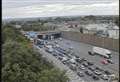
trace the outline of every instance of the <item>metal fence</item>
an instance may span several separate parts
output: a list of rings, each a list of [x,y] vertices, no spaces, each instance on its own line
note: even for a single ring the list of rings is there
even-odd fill
[[[115,39],[109,38],[100,37],[90,34],[82,34],[79,32],[74,32],[68,31],[70,32],[64,31],[62,33],[62,37],[68,39],[76,41],[85,43],[90,44],[92,45],[101,47],[115,51],[117,51],[118,53],[119,49],[119,39]]]

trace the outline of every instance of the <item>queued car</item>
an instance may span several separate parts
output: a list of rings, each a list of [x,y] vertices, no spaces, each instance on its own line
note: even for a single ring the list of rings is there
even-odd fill
[[[84,70],[86,69],[84,65],[80,65],[79,68],[79,69]]]
[[[88,51],[88,54],[92,56],[96,55],[92,53],[91,52],[91,51]]]
[[[69,66],[71,70],[76,71],[77,69],[76,70],[76,65],[74,64],[70,64]]]
[[[100,67],[96,67],[95,66],[96,70],[103,71],[105,71]]]
[[[91,70],[91,71],[95,71],[97,69],[95,67],[91,66],[87,68]]]
[[[77,72],[77,75],[81,77],[84,77],[84,73],[82,72]]]
[[[105,60],[109,63],[114,64],[114,63],[111,59],[107,59]]]
[[[110,74],[112,73],[107,70],[105,70],[104,73],[108,75],[112,75]]]
[[[108,65],[108,61],[104,59],[104,60],[101,61],[102,64],[107,65]]]
[[[97,75],[101,75],[103,73],[99,70],[95,70],[94,73]]]
[[[100,77],[104,80],[109,80],[109,76],[105,74],[102,74]]]
[[[90,61],[87,62],[89,66],[91,66],[95,64],[92,62],[88,62]]]
[[[58,56],[58,58],[60,61],[64,58],[62,56]]]
[[[84,72],[86,73],[84,74],[91,76],[93,75],[93,72],[89,70],[88,70]]]
[[[67,64],[69,60],[69,58],[65,57],[63,57],[61,61],[62,61],[63,64]]]
[[[75,59],[76,61],[77,62],[81,64],[82,62],[80,58],[78,59],[79,58]]]
[[[60,41],[62,41],[62,38],[59,38]]]
[[[94,75],[91,77],[95,80],[99,80],[100,78],[96,75]]]
[[[86,67],[90,66],[89,65],[87,62],[83,62],[82,65],[84,65]]]

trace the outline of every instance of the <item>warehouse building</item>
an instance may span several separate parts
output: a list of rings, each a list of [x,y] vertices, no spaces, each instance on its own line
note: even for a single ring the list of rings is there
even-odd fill
[[[34,39],[34,43],[40,47],[41,47],[45,44],[47,44],[45,43],[49,40],[53,40],[61,37],[61,32],[51,31],[49,32],[42,32],[38,33],[36,39]]]
[[[61,36],[61,32],[40,32],[39,34],[38,32],[37,39],[48,40],[53,40],[54,39],[62,37]]]

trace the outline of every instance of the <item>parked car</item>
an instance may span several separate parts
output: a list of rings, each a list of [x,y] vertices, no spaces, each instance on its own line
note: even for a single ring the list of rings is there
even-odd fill
[[[93,74],[93,72],[89,70],[88,70],[84,72],[86,73],[85,74],[89,75],[90,76],[94,75]]]
[[[84,73],[82,72],[77,72],[77,75],[81,77],[84,77]]]

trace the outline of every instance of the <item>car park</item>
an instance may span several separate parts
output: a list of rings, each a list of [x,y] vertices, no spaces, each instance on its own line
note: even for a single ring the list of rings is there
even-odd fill
[[[81,77],[84,77],[84,73],[82,72],[77,72],[77,75]]]
[[[93,75],[93,72],[89,70],[88,70],[84,72],[86,73],[84,74],[91,76]]]

